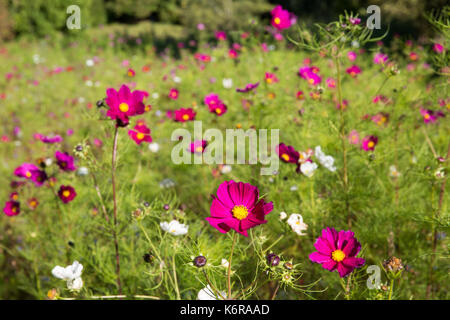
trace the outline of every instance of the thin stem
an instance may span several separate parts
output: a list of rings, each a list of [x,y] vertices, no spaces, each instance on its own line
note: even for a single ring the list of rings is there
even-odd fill
[[[97,181],[95,174],[91,172],[91,176],[93,180],[95,189],[101,205],[103,214],[106,221],[109,222],[109,217],[108,217],[106,208],[104,204],[103,198],[99,187]]]
[[[394,279],[391,279],[390,282],[390,289],[388,297],[388,300],[392,300],[392,297],[394,285]]]
[[[278,282],[276,287],[272,295],[271,300],[275,300],[277,293],[280,287],[280,282]]]
[[[177,300],[181,300],[181,298],[178,285],[176,271],[175,254],[172,257],[172,261],[173,269],[172,267],[173,272],[173,276],[175,289],[177,298]]]
[[[117,125],[115,128],[113,147],[112,154],[112,167],[111,171],[112,175],[112,181],[113,203],[114,207],[113,208],[113,213],[114,229],[113,233],[116,261],[116,266],[117,284],[119,291],[119,295],[123,294],[122,293],[122,288],[120,276],[120,259],[118,242],[117,231],[117,207],[116,186],[115,177],[116,169],[117,147],[118,136],[118,132],[119,127]]]
[[[238,233],[234,232],[232,245],[230,255],[228,268],[227,277],[228,296],[229,299],[231,299],[231,270],[232,258],[235,244],[237,236],[237,234]]]
[[[225,297],[223,297],[222,293],[213,285],[209,279],[205,270],[203,270],[203,272],[207,282],[213,291],[224,300],[225,300]]]

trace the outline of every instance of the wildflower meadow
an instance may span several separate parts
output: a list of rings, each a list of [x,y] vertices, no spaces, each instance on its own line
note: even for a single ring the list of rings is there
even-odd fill
[[[61,1],[62,31],[38,37],[18,36],[0,43],[1,186],[0,247],[0,299],[95,300],[99,299],[182,300],[397,300],[448,299],[449,166],[450,162],[449,7],[440,6],[422,13],[429,33],[407,36],[393,32],[383,19],[383,11],[347,10],[334,14],[327,22],[309,23],[286,4],[261,1],[261,13],[252,15],[244,10],[241,24],[212,25],[196,16],[189,23],[192,28],[181,37],[162,42],[171,29],[146,34],[145,29],[114,29],[109,25],[85,27],[83,1],[73,1],[81,11],[80,28],[76,27],[76,10],[65,12],[71,1]]]

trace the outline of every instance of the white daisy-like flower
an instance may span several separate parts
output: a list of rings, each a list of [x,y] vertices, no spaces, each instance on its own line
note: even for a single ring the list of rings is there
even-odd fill
[[[280,220],[284,220],[287,216],[287,213],[283,211],[279,213],[280,217],[279,216]]]
[[[173,220],[169,222],[162,222],[160,223],[160,227],[165,231],[175,236],[183,235],[187,234],[188,230],[188,226],[184,224],[179,223],[177,220]]]
[[[80,277],[73,280],[68,280],[67,282],[67,286],[69,290],[80,290],[83,286],[83,281],[81,277]]]
[[[77,173],[80,176],[85,176],[89,174],[89,171],[87,167],[79,167]]]
[[[47,167],[51,166],[53,162],[52,158],[48,157],[50,158],[46,158],[44,162]]]
[[[219,296],[216,296],[213,291],[209,284],[204,288],[202,289],[198,292],[197,300],[222,300],[222,297],[226,298],[226,293],[222,291],[221,291]]]
[[[155,92],[153,93],[152,94],[152,98],[154,99],[158,99],[159,98],[159,94]]]
[[[52,269],[52,274],[57,278],[66,281],[68,289],[73,290],[79,290],[83,287],[83,282],[81,278],[82,271],[84,266],[77,261],[74,261],[73,264],[66,267],[56,266]]]
[[[233,80],[230,78],[224,78],[222,81],[223,87],[227,89],[228,89],[232,88],[233,84]]]
[[[315,171],[318,167],[316,163],[308,162],[304,162],[306,163],[301,164],[300,169],[303,174],[309,178],[312,177]]]
[[[89,80],[88,79],[85,83],[87,86],[92,87],[93,85],[93,81]]]
[[[296,213],[292,213],[294,214],[291,214],[287,221],[287,222],[291,227],[293,231],[299,235],[307,235],[301,231],[306,231],[308,227],[308,225],[303,222],[303,219],[301,215]]]
[[[176,76],[174,78],[173,76],[173,81],[176,83],[181,83],[182,79],[180,77]]]
[[[225,268],[228,268],[229,267],[229,263],[227,259],[223,258],[221,261],[221,266]]]
[[[86,66],[90,67],[94,66],[94,61],[91,59],[87,59],[86,62]]]
[[[149,150],[155,153],[159,151],[159,144],[155,142],[151,143],[149,145]]]
[[[315,151],[314,153],[320,164],[329,170],[333,172],[336,171],[336,167],[334,165],[334,159],[332,156],[326,155],[322,151],[320,146],[316,146]]]

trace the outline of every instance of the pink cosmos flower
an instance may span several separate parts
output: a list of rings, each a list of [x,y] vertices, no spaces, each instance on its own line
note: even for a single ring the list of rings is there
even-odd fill
[[[189,151],[192,153],[202,153],[204,152],[207,145],[207,141],[205,140],[197,140],[190,144],[190,146]]]
[[[122,85],[118,92],[112,88],[108,88],[106,92],[108,97],[104,100],[109,107],[107,112],[107,116],[114,120],[120,121],[124,125],[128,124],[129,120],[129,117],[145,113],[145,106],[143,102],[144,96],[144,92],[142,91],[136,90],[132,92],[128,86]]]
[[[378,141],[378,138],[375,136],[371,136],[373,135],[364,137],[361,143],[361,148],[365,151],[373,151]]]
[[[188,109],[182,108],[181,108],[176,110],[175,110],[171,116],[174,120],[178,122],[183,122],[195,120],[196,112],[194,112],[192,108],[186,108]]]
[[[36,186],[42,186],[45,181],[47,180],[47,176],[45,172],[45,171],[40,170],[36,165],[28,163],[23,163],[22,165],[15,169],[14,174],[18,177],[20,177],[31,180],[35,183]]]
[[[281,30],[289,28],[292,24],[291,17],[292,19],[292,14],[286,10],[285,10],[279,5],[277,5],[271,12],[272,17],[271,22],[272,26],[279,30]]]
[[[354,78],[356,78],[358,74],[362,73],[361,72],[361,69],[357,66],[356,65],[352,65],[352,66],[346,69],[346,72],[351,76]]]
[[[34,137],[43,142],[49,144],[59,143],[63,141],[63,138],[59,135],[55,135],[45,136],[41,134],[35,134]]]
[[[383,64],[388,60],[388,56],[387,55],[380,52],[378,54],[377,52],[374,56],[373,62],[376,64]]]
[[[215,34],[216,39],[220,41],[223,41],[227,39],[226,33],[223,31],[216,31]]]
[[[335,88],[336,86],[336,81],[332,78],[328,78],[326,81],[328,87],[331,88]]]
[[[304,95],[303,91],[297,91],[296,96],[296,97],[298,100],[302,100],[304,99]]]
[[[357,54],[353,51],[349,51],[351,52],[348,52],[347,56],[349,60],[353,62],[357,57]]]
[[[245,236],[248,236],[247,230],[261,224],[267,223],[265,216],[273,210],[273,206],[272,202],[266,203],[264,199],[259,199],[259,192],[258,188],[248,183],[238,182],[230,181],[224,181],[219,187],[217,191],[217,196],[213,196],[213,201],[210,210],[211,216],[206,218],[209,223],[221,233],[226,233],[231,229]]]
[[[299,159],[299,152],[295,150],[292,146],[288,146],[283,143],[280,143],[276,148],[276,152],[281,160],[284,162],[297,164]]]
[[[237,58],[238,54],[238,52],[237,51],[233,49],[229,49],[228,56],[233,59],[236,58]]]
[[[356,17],[352,17],[349,19],[350,23],[352,23],[353,25],[357,25],[361,23],[361,19]]]
[[[434,111],[429,109],[425,109],[421,108],[420,111],[420,112],[423,117],[424,124],[425,123],[433,123],[437,121],[439,117],[445,117],[445,114],[441,111]]]
[[[417,53],[415,52],[411,52],[409,55],[409,57],[411,61],[415,61],[418,60],[419,57]]]
[[[5,207],[3,209],[4,214],[8,216],[15,216],[19,214],[20,212],[20,203],[16,201],[8,201],[5,203]]]
[[[139,145],[143,142],[147,142],[148,143],[152,142],[152,139],[150,135],[151,130],[142,122],[138,122],[136,126],[131,130],[128,131],[128,135]]]
[[[387,124],[389,120],[389,114],[384,112],[379,112],[371,117],[371,120],[379,126],[386,125],[388,125]]]
[[[259,82],[253,84],[251,83],[247,84],[244,89],[237,88],[236,91],[238,92],[245,93],[251,91],[255,89],[259,86]]]
[[[134,77],[136,73],[133,69],[129,68],[131,69],[128,69],[127,74],[129,77]]]
[[[322,236],[318,237],[314,245],[317,251],[310,254],[309,259],[313,262],[321,264],[323,268],[332,272],[337,269],[340,277],[342,278],[350,274],[356,268],[362,267],[365,263],[365,259],[356,257],[361,249],[361,245],[354,236],[354,232],[342,230],[338,232],[333,228],[326,227],[328,228],[322,230]]]
[[[177,100],[179,95],[179,91],[177,89],[173,88],[171,89],[170,90],[168,96],[170,99]]]
[[[440,53],[444,52],[445,49],[444,49],[443,45],[439,43],[435,43],[433,47],[433,49],[436,53]]]
[[[66,152],[63,153],[59,151],[56,151],[55,153],[55,157],[57,161],[57,165],[64,171],[72,171],[76,170],[76,167],[74,165],[74,158],[71,156]]]
[[[59,198],[61,199],[63,203],[67,203],[72,201],[76,196],[77,195],[74,188],[71,186],[67,186],[61,185],[59,190],[58,193]]]
[[[265,74],[265,80],[268,84],[275,83],[279,81],[275,74],[267,72]]]
[[[359,144],[360,140],[359,134],[356,130],[352,130],[349,134],[349,138],[348,136],[349,142],[351,144]]]

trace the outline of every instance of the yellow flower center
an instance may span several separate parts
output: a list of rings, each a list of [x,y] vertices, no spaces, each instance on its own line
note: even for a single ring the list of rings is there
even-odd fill
[[[27,171],[25,175],[26,175],[27,178],[30,178],[32,175],[30,171]]]
[[[132,77],[133,76],[133,72],[129,71],[128,74],[128,76]]]
[[[236,219],[241,220],[245,219],[248,215],[249,214],[248,210],[245,206],[241,205],[236,205],[232,210],[233,215]]]
[[[311,84],[315,83],[314,82],[314,79],[312,78],[311,78],[307,81]]]
[[[30,204],[30,206],[35,207],[36,205],[36,201],[31,201]]]
[[[14,213],[16,213],[17,210],[16,207],[12,207],[11,211]]]
[[[281,21],[279,17],[277,17],[274,19],[274,23],[278,25],[278,23],[279,25]]]
[[[371,141],[368,143],[368,147],[370,148],[374,147],[374,143],[375,142]]]
[[[284,153],[285,154],[280,155],[282,156],[280,157],[286,161],[289,161],[290,159],[289,155]]]
[[[137,133],[136,137],[138,137],[136,138],[140,140],[144,139],[144,135],[145,136],[143,133],[139,132],[140,133]]]
[[[222,112],[223,111],[219,108],[216,108],[215,110],[216,114],[221,114]]]
[[[123,112],[127,112],[129,109],[129,105],[126,103],[120,103],[119,108],[120,111]]]
[[[187,120],[189,120],[189,115],[188,114],[184,114],[182,117],[182,119],[186,121]]]
[[[203,147],[202,146],[198,146],[195,150],[197,151],[195,152],[202,152],[203,151]]]
[[[430,117],[430,116],[427,112],[424,116],[425,119],[429,119]]]
[[[338,250],[333,251],[332,254],[332,259],[337,262],[342,262],[340,261],[344,260],[345,256],[346,256],[344,252],[343,251],[338,249]]]
[[[64,191],[63,191],[62,195],[64,195],[62,196],[66,198],[70,196],[70,191],[66,190]]]
[[[267,77],[266,82],[270,84],[271,82],[272,84],[272,78],[268,78]]]
[[[12,199],[13,197],[13,200],[17,200],[18,199],[18,195],[14,194],[16,195],[13,195]]]

